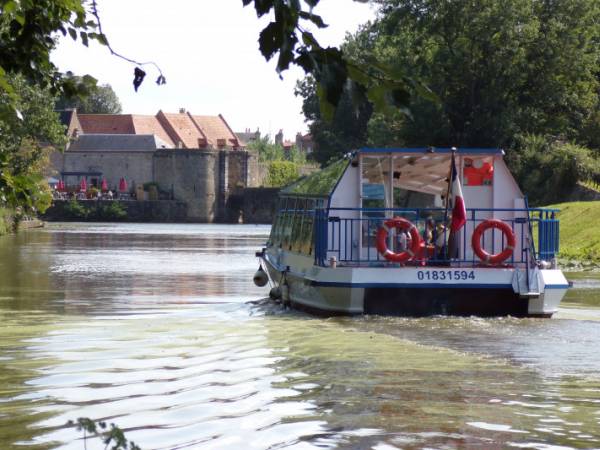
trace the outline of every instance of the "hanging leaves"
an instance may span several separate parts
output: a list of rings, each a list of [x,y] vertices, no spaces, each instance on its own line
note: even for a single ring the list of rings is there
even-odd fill
[[[371,103],[377,112],[389,115],[397,111],[409,114],[408,107],[412,93],[434,100],[434,95],[425,87],[395,70],[385,66],[374,60],[360,63],[348,60],[341,50],[335,47],[322,48],[312,33],[303,27],[307,23],[313,27],[324,28],[328,26],[321,17],[313,13],[313,9],[320,0],[291,0],[287,1],[269,0],[242,0],[244,7],[253,4],[258,18],[273,12],[274,18],[261,32],[258,40],[260,51],[267,61],[279,54],[276,70],[280,74],[294,64],[313,76],[317,84],[317,90],[320,107],[323,117],[327,120],[331,120],[345,88],[350,86],[354,105],[357,110],[363,105]],[[309,11],[302,10],[303,4],[308,5]]]
[[[138,67],[137,66],[134,70],[134,76],[133,85],[136,92],[137,92],[139,87],[142,83],[146,74],[143,70]]]

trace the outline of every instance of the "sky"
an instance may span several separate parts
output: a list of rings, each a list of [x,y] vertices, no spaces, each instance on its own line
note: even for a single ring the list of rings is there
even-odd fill
[[[88,48],[68,37],[61,39],[57,49],[52,53],[52,59],[61,71],[71,71],[78,75],[89,74],[98,79],[100,84],[110,83],[119,98],[125,114],[155,114],[161,109],[166,112],[177,112],[181,107],[198,115],[223,115],[234,131],[257,130],[273,136],[282,128],[286,138],[293,139],[297,132],[307,132],[307,126],[301,111],[301,98],[294,96],[294,85],[305,75],[301,69],[294,68],[283,73],[283,81],[275,71],[275,58],[267,63],[259,51],[257,41],[260,32],[269,21],[267,17],[257,19],[253,6],[243,7],[240,0],[98,0],[98,7],[104,32],[114,50],[122,55],[140,62],[153,61],[159,65],[167,81],[167,85],[157,86],[155,81],[159,74],[153,66],[144,66],[147,76],[137,93],[133,89],[133,71],[135,66],[111,55],[107,48],[94,43]],[[331,26],[322,30],[315,30],[315,34],[321,45],[340,45],[347,32],[355,32],[359,25],[375,17],[374,10],[368,4],[347,0],[322,0],[315,10]]]

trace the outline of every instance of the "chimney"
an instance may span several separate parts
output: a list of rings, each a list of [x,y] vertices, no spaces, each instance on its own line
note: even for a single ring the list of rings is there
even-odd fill
[[[179,108],[179,112],[180,114],[184,114],[186,113],[186,109],[184,108]]]
[[[183,142],[181,141],[177,141],[177,147],[178,149],[182,149],[183,147]]]

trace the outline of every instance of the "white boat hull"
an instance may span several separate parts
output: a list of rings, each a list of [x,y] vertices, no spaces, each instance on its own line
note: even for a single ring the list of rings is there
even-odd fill
[[[285,300],[297,307],[327,314],[375,314],[409,316],[413,317],[434,315],[483,316],[552,317],[570,285],[560,270],[546,270],[534,269],[530,271],[528,280],[526,270],[506,267],[379,267],[321,267],[314,265],[310,258],[291,253],[267,254],[263,256],[271,280],[276,284],[287,286]]]

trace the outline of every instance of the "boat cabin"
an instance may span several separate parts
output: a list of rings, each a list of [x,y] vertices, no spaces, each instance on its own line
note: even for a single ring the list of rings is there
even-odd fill
[[[543,260],[550,264],[558,251],[558,222],[552,209],[529,208],[526,199],[506,166],[501,149],[445,148],[363,148],[321,170],[302,179],[281,191],[279,208],[267,246],[314,258],[314,263],[319,266],[396,267],[404,265],[465,267],[484,266],[528,267]],[[463,199],[465,216],[460,227],[453,231],[453,215],[458,216],[455,207],[458,195]],[[459,185],[460,195],[453,180],[453,172]]]

